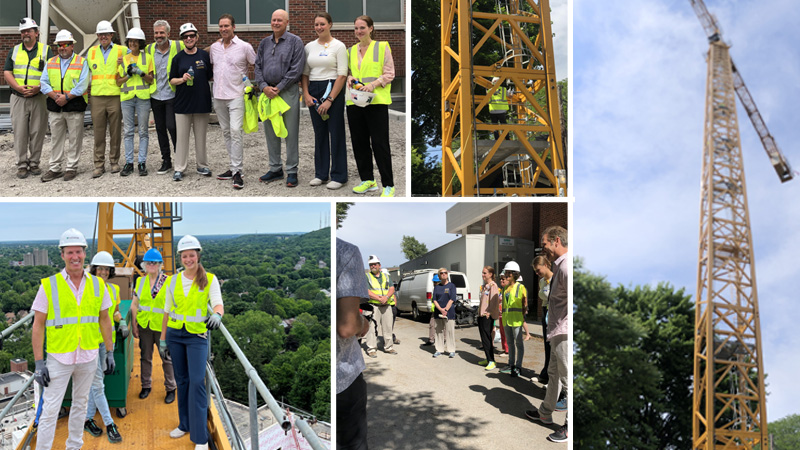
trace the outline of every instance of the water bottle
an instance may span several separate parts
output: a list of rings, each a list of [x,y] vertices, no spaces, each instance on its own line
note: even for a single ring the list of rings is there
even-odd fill
[[[321,117],[323,121],[328,120],[330,116],[326,113],[327,114],[320,114],[320,118]],[[319,110],[318,109],[318,108],[321,104],[322,103],[315,99],[314,101],[315,107],[315,109]]]
[[[194,72],[193,67],[190,67],[187,73],[190,75],[190,79],[186,82],[187,86],[193,86],[193,84]]]
[[[245,88],[250,87],[252,87],[252,83],[251,82],[245,73],[242,73],[242,81]]]

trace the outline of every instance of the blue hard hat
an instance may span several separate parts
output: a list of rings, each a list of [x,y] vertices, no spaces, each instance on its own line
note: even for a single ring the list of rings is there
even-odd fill
[[[438,275],[439,274],[434,274],[432,280],[434,282],[439,282],[441,281]]]
[[[147,251],[144,256],[143,259],[144,262],[163,262],[163,259],[161,253],[156,249],[154,248]]]

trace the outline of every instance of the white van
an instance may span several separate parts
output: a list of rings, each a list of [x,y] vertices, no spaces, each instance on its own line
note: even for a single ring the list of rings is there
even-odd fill
[[[437,269],[424,269],[405,274],[402,278],[397,288],[397,298],[396,303],[399,313],[411,313],[414,319],[420,319],[429,320],[432,305],[433,281],[433,275],[437,274]],[[451,271],[448,279],[457,287],[457,298],[466,299],[472,308],[478,308],[480,299],[472,295],[467,278],[464,273]]]

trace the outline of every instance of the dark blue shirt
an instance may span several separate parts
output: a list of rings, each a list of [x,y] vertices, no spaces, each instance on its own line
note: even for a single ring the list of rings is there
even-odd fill
[[[209,54],[202,49],[198,49],[196,53],[190,55],[181,50],[173,59],[169,78],[180,78],[192,67],[194,74],[193,86],[184,83],[177,85],[173,107],[176,114],[193,114],[210,113],[212,109],[211,91],[209,81],[214,76]]]
[[[444,285],[435,285],[432,296],[434,301],[442,308],[446,307],[448,302],[452,299],[453,304],[447,314],[447,319],[455,319],[455,303],[457,299],[457,287],[451,282]],[[434,312],[434,317],[439,318],[440,311],[437,308]]]

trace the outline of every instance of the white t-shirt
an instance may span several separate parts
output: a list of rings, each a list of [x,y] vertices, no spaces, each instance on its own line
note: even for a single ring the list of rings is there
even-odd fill
[[[315,40],[308,43],[305,47],[306,62],[304,68],[303,74],[308,76],[310,81],[325,81],[335,79],[339,76],[347,76],[348,70],[347,50],[344,44],[340,41],[334,38],[332,41],[324,45]]]

